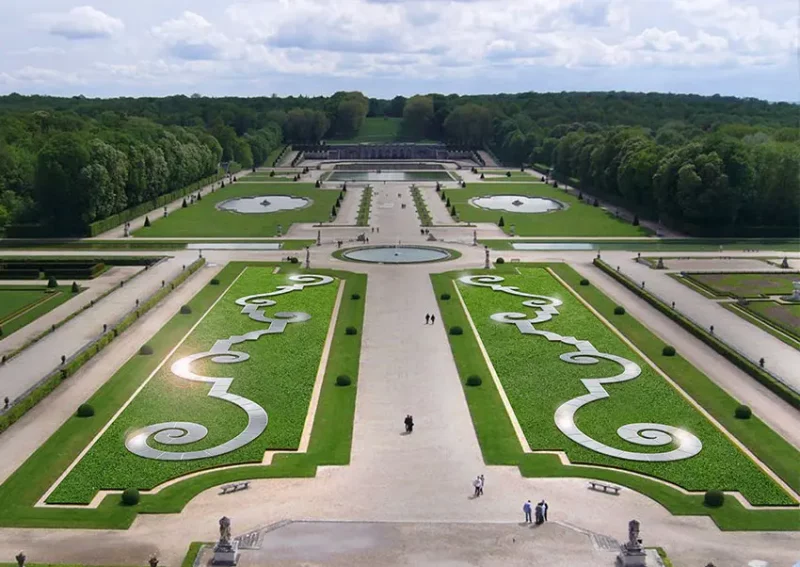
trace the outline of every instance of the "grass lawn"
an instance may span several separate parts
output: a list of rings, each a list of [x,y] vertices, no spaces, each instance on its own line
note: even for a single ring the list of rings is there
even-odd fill
[[[393,117],[366,117],[358,134],[352,138],[328,140],[328,143],[339,143],[392,142],[398,139],[402,119]]]
[[[194,312],[188,315],[176,315],[148,343],[155,349],[152,356],[134,356],[88,401],[97,413],[91,418],[71,418],[0,486],[0,500],[5,504],[0,519],[1,526],[99,528],[127,528],[138,513],[177,513],[199,492],[223,483],[256,478],[313,477],[319,465],[345,465],[349,462],[361,340],[361,335],[346,335],[344,331],[347,326],[362,328],[366,278],[363,274],[315,269],[311,273],[343,278],[345,287],[307,453],[281,454],[275,456],[271,466],[253,466],[213,471],[176,483],[156,494],[143,494],[140,504],[135,507],[122,506],[117,495],[108,496],[97,509],[67,509],[33,508],[34,504],[121,406],[136,390],[241,272],[245,263],[231,263],[217,274],[221,285],[204,287],[190,302]],[[352,377],[353,386],[337,387],[334,382],[341,373]],[[277,297],[277,308],[282,309],[289,296],[306,294],[310,289]],[[303,273],[295,265],[281,264],[282,268],[295,273]],[[250,264],[250,269],[268,266],[270,273],[276,264]],[[279,408],[269,419],[278,419]],[[193,422],[208,417],[192,416]],[[232,365],[226,365],[226,376]],[[268,341],[276,336],[261,338]],[[311,313],[309,305],[303,309]]]
[[[718,241],[699,239],[666,239],[652,238],[648,240],[594,240],[590,237],[579,242],[591,243],[598,250],[656,251],[663,252],[696,251],[719,251],[721,246],[726,250],[788,250],[793,251],[800,247],[800,242],[789,240],[761,241]],[[494,250],[513,250],[512,244],[527,241],[524,239],[489,239],[480,241],[480,245],[485,245]],[[543,239],[535,242],[564,242],[564,240],[548,239]]]
[[[528,173],[513,169],[478,169],[478,174],[484,174],[486,182],[501,182],[505,180],[512,181],[527,181],[531,182],[540,180],[541,176],[535,172]],[[511,173],[510,177],[507,176],[507,172]]]
[[[516,235],[524,236],[647,236],[646,230],[614,218],[612,214],[580,201],[575,197],[545,184],[533,182],[529,184],[517,183],[510,184],[486,183],[470,185],[465,189],[449,189],[445,192],[452,205],[455,205],[460,220],[470,222],[488,222],[497,223],[502,216],[505,224],[503,230],[509,234],[511,225],[515,225]],[[566,209],[547,213],[531,214],[482,209],[469,204],[470,199],[490,195],[514,195],[535,196],[557,200],[567,205]]]
[[[22,286],[0,285],[0,328],[2,332],[1,337],[6,337],[62,304],[78,294],[71,293],[71,286],[60,286],[52,293],[44,286]]]
[[[313,222],[328,221],[332,207],[338,195],[338,191],[326,191],[315,189],[312,184],[292,183],[236,183],[206,196],[201,201],[189,206],[170,213],[168,217],[154,220],[151,227],[143,227],[134,232],[137,237],[272,237],[277,235],[278,224],[282,225],[283,233],[295,222]],[[244,214],[217,209],[216,205],[220,202],[239,197],[252,197],[253,196],[288,195],[310,199],[313,204],[301,209],[259,214]]]
[[[731,311],[740,314],[739,310],[745,311],[748,321],[752,318],[768,328],[764,329],[795,348],[800,348],[800,304],[786,304],[773,301],[751,301],[746,306],[733,305]]]
[[[493,313],[523,311],[533,318],[537,312],[522,306],[523,298],[481,287],[459,283],[459,288],[528,442],[533,450],[557,450],[566,452],[571,462],[601,465],[634,471],[666,480],[691,491],[715,489],[740,491],[753,505],[790,504],[794,502],[764,473],[628,346],[543,268],[521,268],[522,275],[508,274],[502,285],[516,286],[522,291],[561,299],[563,303],[551,320],[536,324],[534,328],[589,341],[601,352],[621,356],[639,365],[643,373],[633,380],[604,385],[610,397],[584,405],[576,415],[576,425],[589,437],[613,448],[638,453],[663,453],[674,447],[645,446],[622,440],[617,434],[618,427],[631,423],[677,424],[700,439],[704,446],[699,454],[688,459],[655,463],[621,459],[600,454],[570,440],[554,425],[553,414],[562,403],[586,394],[586,388],[580,380],[614,376],[622,370],[617,363],[602,359],[593,365],[571,364],[559,359],[560,355],[576,351],[575,347],[541,337],[522,335],[515,325],[495,322],[490,318]]]
[[[444,324],[448,326],[459,325],[466,331],[462,336],[448,336],[461,380],[474,373],[484,378],[482,386],[463,388],[486,464],[518,466],[522,474],[529,477],[573,477],[599,479],[629,487],[654,499],[675,515],[708,515],[722,530],[794,530],[800,521],[800,510],[747,510],[731,497],[719,509],[704,506],[702,495],[685,495],[670,487],[644,477],[630,475],[621,470],[597,466],[564,466],[555,455],[523,453],[479,349],[453,288],[453,279],[462,276],[463,271],[431,276],[437,297],[446,294],[452,298],[439,301]],[[581,276],[565,264],[552,264],[552,269],[650,358],[654,360],[695,399],[796,491],[800,488],[800,481],[796,474],[797,450],[770,429],[755,416],[749,420],[735,420],[733,413],[738,403],[680,356],[661,357],[662,342],[645,327],[628,315],[614,318],[613,311],[615,304],[593,286],[578,286]],[[512,267],[506,266],[490,273],[516,273]]]
[[[800,273],[750,273],[740,272],[738,273],[686,273],[685,277],[705,288],[718,296],[756,297],[774,295],[791,295],[793,289],[792,282],[798,280]]]

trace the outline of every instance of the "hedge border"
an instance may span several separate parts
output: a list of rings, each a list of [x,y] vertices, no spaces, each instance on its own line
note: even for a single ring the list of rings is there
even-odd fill
[[[16,422],[48,395],[65,379],[79,371],[82,367],[143,315],[153,308],[165,297],[184,282],[205,264],[205,258],[199,258],[173,279],[170,285],[159,289],[138,307],[127,314],[115,325],[93,342],[86,346],[60,368],[45,376],[40,382],[14,401],[10,408],[0,415],[0,434]]]
[[[800,409],[800,396],[765,372],[756,364],[733,350],[726,344],[673,309],[660,299],[637,285],[625,276],[619,273],[598,257],[592,261],[595,266],[642,299],[694,336],[702,341],[720,355],[755,379],[796,409]]]
[[[411,194],[418,217],[420,221],[420,226],[427,227],[433,225],[430,213],[420,189],[416,185],[412,185],[410,189]]]
[[[366,186],[363,190],[357,215],[356,226],[369,226],[369,224],[371,213],[371,207],[373,191],[371,186]]]

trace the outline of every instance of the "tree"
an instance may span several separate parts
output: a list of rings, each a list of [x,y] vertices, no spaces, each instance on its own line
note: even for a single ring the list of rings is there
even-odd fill
[[[403,112],[403,119],[401,129],[403,136],[412,139],[421,139],[426,137],[434,111],[433,106],[433,99],[429,96],[414,96],[407,100]]]
[[[443,124],[446,138],[453,143],[470,146],[481,146],[492,137],[492,121],[490,112],[484,107],[472,103],[468,103],[457,107],[449,113]]]

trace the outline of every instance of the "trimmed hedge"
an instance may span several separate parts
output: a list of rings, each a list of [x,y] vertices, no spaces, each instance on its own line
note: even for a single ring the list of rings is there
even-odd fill
[[[624,315],[626,311],[625,311],[624,307],[620,306],[616,306],[614,309],[614,314],[617,315]]]
[[[94,407],[87,403],[83,403],[85,404],[80,405],[76,413],[77,417],[84,418],[95,416],[95,412]]]
[[[336,385],[341,387],[345,387],[351,385],[352,381],[350,377],[346,375],[341,375],[336,377]]]
[[[675,356],[676,352],[675,348],[671,346],[667,345],[669,346],[664,346],[662,350],[662,355],[667,356]]]
[[[210,285],[219,285],[220,283],[219,279],[217,278],[212,278],[210,281]]]
[[[356,327],[352,326],[348,326],[345,330],[345,334],[348,335],[357,335],[357,331]]]
[[[594,265],[655,308],[707,345],[730,362],[751,376],[795,408],[800,410],[800,396],[773,378],[755,363],[734,351],[717,338],[682,315],[674,310],[668,305],[647,291],[641,288],[600,259],[594,258]]]
[[[188,305],[182,305],[180,309],[180,314],[186,315],[192,313],[192,308]]]
[[[504,258],[502,257],[498,257],[495,262],[497,264],[504,264],[505,262]]]
[[[750,407],[746,405],[739,405],[735,410],[734,414],[736,418],[741,419],[750,419],[752,415],[752,411]]]
[[[149,344],[145,344],[140,347],[139,352],[140,355],[152,355],[154,351],[152,346],[149,345]]]
[[[440,297],[441,300],[449,300],[451,299],[451,295],[448,293],[442,293]]]
[[[723,505],[725,496],[723,492],[719,490],[709,490],[705,492],[704,499],[704,505],[711,507],[719,507]]]
[[[481,385],[482,384],[482,380],[480,376],[475,375],[471,375],[467,378],[466,383],[466,385],[472,387],[476,387]]]
[[[451,326],[449,330],[449,334],[452,335],[462,335],[463,331],[462,327],[458,326]]]
[[[66,364],[49,375],[25,398],[17,403],[0,417],[0,434],[23,416],[27,412],[58,387],[60,383],[76,372],[117,337],[166,296],[206,263],[204,258],[199,258],[183,271],[172,281],[172,285],[160,289],[134,311],[130,313],[113,328],[113,332],[105,333]]]
[[[585,279],[581,279],[580,284],[582,286],[589,286],[590,284],[589,280],[584,278]]]
[[[127,506],[132,506],[138,504],[140,500],[140,495],[138,490],[134,488],[128,488],[122,493],[121,498],[122,503]]]
[[[351,300],[359,300],[361,297],[361,295],[357,293],[353,293],[351,296]]]

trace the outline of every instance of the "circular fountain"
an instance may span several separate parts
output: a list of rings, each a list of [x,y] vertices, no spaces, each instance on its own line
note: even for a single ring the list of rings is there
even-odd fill
[[[566,208],[565,204],[552,199],[540,197],[534,197],[522,195],[492,195],[470,199],[470,204],[476,207],[489,210],[524,213],[546,213],[561,210]]]
[[[422,246],[404,245],[388,246],[374,246],[354,248],[343,251],[340,255],[342,259],[358,262],[386,264],[411,264],[443,261],[453,257],[453,253],[447,249]]]
[[[301,209],[310,205],[312,201],[306,198],[286,195],[265,195],[260,196],[234,198],[221,202],[216,205],[217,209],[246,214],[255,214],[268,213]]]

